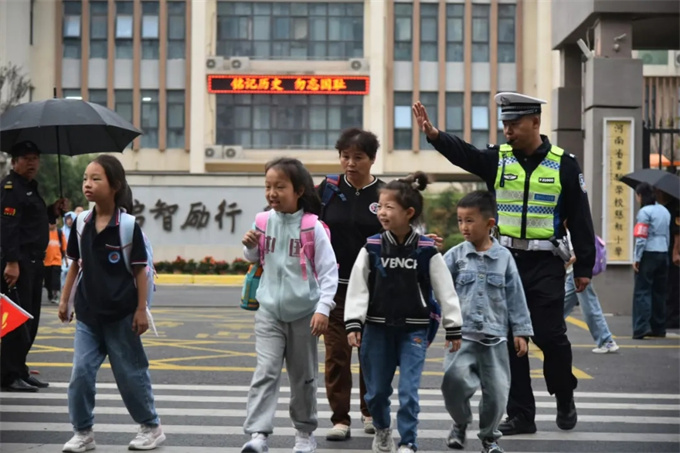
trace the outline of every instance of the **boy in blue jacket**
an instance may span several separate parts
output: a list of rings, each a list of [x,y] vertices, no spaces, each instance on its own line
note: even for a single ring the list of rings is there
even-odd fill
[[[516,353],[521,357],[528,352],[527,340],[533,333],[530,316],[518,271],[510,252],[489,235],[495,224],[496,206],[493,195],[486,191],[475,191],[462,198],[457,206],[458,226],[466,241],[446,252],[444,259],[453,277],[463,316],[462,343],[460,350],[447,353],[444,361],[445,373],[441,387],[447,410],[455,422],[447,440],[448,447],[463,450],[466,438],[466,429],[473,419],[469,401],[480,385],[482,389],[482,401],[479,406],[479,437],[482,442],[483,453],[501,453],[505,451],[496,443],[502,433],[497,429],[504,414],[510,387],[510,373],[508,349],[506,345],[508,331],[512,333]]]

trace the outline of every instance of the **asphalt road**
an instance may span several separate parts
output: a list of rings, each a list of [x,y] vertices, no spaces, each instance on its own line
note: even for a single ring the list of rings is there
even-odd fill
[[[245,414],[247,391],[255,364],[253,328],[253,313],[238,309],[240,288],[162,286],[157,290],[153,311],[160,336],[145,335],[144,342],[150,362],[156,401],[168,438],[164,452],[238,451],[245,440],[241,427]],[[630,317],[608,317],[608,322],[622,350],[614,354],[598,355],[592,353],[592,340],[578,314],[567,323],[574,353],[574,372],[579,379],[576,399],[580,419],[575,431],[562,432],[554,424],[554,399],[547,394],[541,372],[542,356],[534,345],[531,350],[532,377],[538,405],[538,434],[501,439],[508,452],[680,452],[680,341],[677,335],[662,339],[635,341],[630,338]],[[0,394],[0,440],[3,452],[36,452],[57,451],[70,436],[65,392],[71,369],[73,325],[63,326],[56,318],[56,307],[45,305],[38,339],[29,357],[31,368],[37,369],[53,386],[34,395]],[[438,391],[442,377],[443,338],[439,338],[430,349],[421,385],[420,452],[445,451],[443,440],[451,424]],[[118,395],[110,369],[106,362],[100,371],[96,425],[98,451],[122,451],[135,429]],[[349,452],[370,450],[371,438],[359,430],[359,423],[355,422],[352,441],[342,443],[328,443],[323,438],[325,430],[330,426],[328,406],[322,384],[319,394],[319,450]],[[293,433],[287,415],[288,381],[284,378],[275,431],[270,443],[273,452],[290,451]],[[472,433],[466,451],[479,451],[479,444]],[[324,346],[321,341],[319,348],[322,370]],[[358,411],[356,397],[351,410]],[[395,397],[392,405],[399,406]]]

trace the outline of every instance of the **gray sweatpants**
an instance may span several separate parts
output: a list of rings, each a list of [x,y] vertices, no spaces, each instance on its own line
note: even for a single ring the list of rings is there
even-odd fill
[[[294,427],[302,432],[311,433],[318,427],[317,413],[318,339],[312,335],[310,325],[312,315],[288,323],[280,321],[263,309],[259,309],[255,316],[255,348],[257,361],[248,396],[247,413],[243,429],[246,434],[258,433],[271,434],[274,428],[274,423],[284,359],[291,389],[289,411]]]
[[[510,375],[508,349],[505,341],[493,346],[486,346],[475,341],[463,340],[461,347],[457,352],[447,352],[444,361],[444,376],[441,388],[444,398],[446,408],[456,424],[467,425],[471,423],[473,419],[470,404],[470,400],[477,389],[481,386],[482,392],[482,398],[479,404],[479,439],[497,439],[502,436],[498,428],[505,412],[510,386]]]

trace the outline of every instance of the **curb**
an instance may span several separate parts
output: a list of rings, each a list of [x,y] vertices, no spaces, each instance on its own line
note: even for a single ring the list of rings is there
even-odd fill
[[[237,287],[242,286],[245,278],[245,275],[202,275],[180,274],[158,274],[155,281],[157,285],[188,285],[211,286],[230,286]]]

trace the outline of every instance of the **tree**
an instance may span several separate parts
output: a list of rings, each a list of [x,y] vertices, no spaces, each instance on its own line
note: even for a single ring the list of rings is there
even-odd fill
[[[61,178],[62,182],[63,196],[70,200],[71,210],[76,206],[87,206],[87,201],[82,192],[82,180],[85,169],[93,158],[93,155],[81,155],[72,157],[66,156],[60,156],[61,160]],[[48,205],[59,198],[59,171],[57,162],[58,156],[54,155],[42,155],[41,160],[40,169],[37,175],[36,179],[39,183],[40,193]]]
[[[456,206],[465,193],[457,191],[453,188],[449,188],[437,194],[427,196],[425,202],[424,215],[424,219],[427,225],[426,231],[429,233],[434,233],[442,237],[444,241],[442,248],[442,253],[454,246],[462,242],[464,239],[458,228],[458,224]]]
[[[20,67],[11,63],[0,66],[0,114],[19,103],[26,95],[32,87],[30,79],[22,73]],[[5,153],[0,153],[0,178],[4,177],[9,171],[9,159]]]

